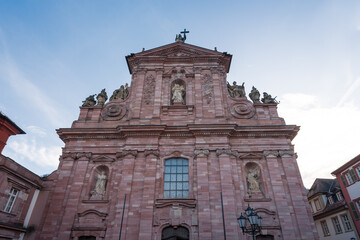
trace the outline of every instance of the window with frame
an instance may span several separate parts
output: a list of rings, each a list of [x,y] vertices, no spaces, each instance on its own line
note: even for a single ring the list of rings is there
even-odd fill
[[[342,233],[342,229],[338,218],[337,216],[335,217],[333,217],[332,220],[334,227],[335,231],[337,234]]]
[[[360,199],[355,201],[357,208],[358,212],[360,212]]]
[[[9,195],[9,197],[7,201],[3,210],[5,212],[9,213],[11,212],[15,202],[17,196],[19,192],[20,191],[14,188],[11,188]]]
[[[321,224],[322,229],[324,236],[330,236],[330,234],[329,229],[325,220],[320,222]]]
[[[360,177],[360,165],[356,167],[355,170],[358,176],[359,179]]]
[[[165,161],[164,184],[164,198],[189,198],[189,164],[187,159],[179,158],[172,158]]]
[[[334,204],[334,201],[332,196],[329,196],[328,198],[329,204]]]
[[[354,182],[350,174],[350,172],[349,172],[345,174],[345,177],[347,181],[348,185],[350,185],[354,183]]]
[[[338,201],[342,201],[343,200],[342,193],[340,191],[336,193],[336,194]]]
[[[318,211],[322,208],[321,207],[319,199],[315,199],[314,202],[317,212]]]
[[[349,219],[347,215],[345,214],[346,215],[341,215],[341,217],[345,231],[352,231],[352,227]]]

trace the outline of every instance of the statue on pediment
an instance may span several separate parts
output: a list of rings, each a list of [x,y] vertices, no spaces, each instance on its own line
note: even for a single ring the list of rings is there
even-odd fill
[[[88,97],[83,101],[81,102],[83,102],[82,107],[89,107],[94,106],[96,105],[96,101],[94,97],[97,95],[95,94],[93,95],[91,95]]]
[[[242,85],[237,85],[237,83],[238,82],[234,81],[232,86],[231,86],[228,81],[227,84],[228,91],[231,97],[236,98],[242,97],[246,97],[245,89],[243,81]]]
[[[268,104],[278,104],[280,103],[276,100],[276,96],[275,98],[271,98],[273,97],[269,94],[265,92],[263,94],[263,98],[261,100],[263,103]]]
[[[260,94],[258,90],[253,86],[251,91],[249,95],[250,99],[252,100],[254,104],[259,104],[261,103],[260,98]]]
[[[102,89],[102,91],[98,94],[96,98],[97,100],[97,105],[101,105],[100,106],[104,105],[106,101],[108,98],[107,94],[105,90],[106,89]]]

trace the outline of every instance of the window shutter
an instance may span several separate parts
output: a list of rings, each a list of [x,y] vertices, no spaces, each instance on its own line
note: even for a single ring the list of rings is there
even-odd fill
[[[358,179],[355,173],[354,169],[350,169],[349,173],[350,171],[350,175],[352,179],[354,182],[358,181]]]
[[[359,219],[359,215],[353,202],[349,202],[350,208],[353,213],[354,216],[357,221]]]
[[[340,175],[341,180],[345,188],[346,186],[347,188],[347,183],[344,176],[342,175]]]

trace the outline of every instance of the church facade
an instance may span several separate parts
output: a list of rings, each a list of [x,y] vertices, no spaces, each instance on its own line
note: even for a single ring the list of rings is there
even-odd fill
[[[79,117],[70,127],[56,130],[65,144],[57,171],[49,176],[47,186],[51,189],[40,226],[32,236],[36,239],[155,239],[251,239],[243,234],[236,219],[250,205],[263,220],[263,227],[257,239],[318,239],[297,164],[293,146],[291,142],[299,130],[298,126],[286,125],[284,119],[278,116],[276,100],[266,93],[262,99],[254,86],[247,98],[244,84],[228,84],[226,78],[230,68],[232,55],[207,49],[177,41],[171,44],[127,56],[126,60],[131,74],[131,84],[119,87],[109,99],[104,89],[96,98],[92,95],[84,101]]]

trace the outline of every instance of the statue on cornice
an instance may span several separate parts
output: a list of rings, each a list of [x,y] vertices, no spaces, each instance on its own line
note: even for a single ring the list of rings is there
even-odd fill
[[[107,94],[105,90],[106,89],[102,89],[102,91],[98,94],[96,98],[98,103],[96,104],[102,106],[102,104],[103,106],[108,98]]]
[[[258,90],[253,86],[251,91],[249,95],[250,99],[252,100],[254,104],[259,104],[261,103],[260,98],[260,94]]]
[[[184,96],[185,92],[184,86],[181,85],[177,83],[175,83],[172,89],[172,100],[174,104],[179,103],[185,104],[184,100]]]
[[[241,86],[237,85],[237,83],[238,82],[234,81],[232,86],[231,86],[228,81],[227,83],[228,91],[231,97],[236,98],[242,97],[246,97],[245,89],[244,85],[244,81]]]
[[[126,86],[122,85],[121,84],[120,88],[115,90],[110,98],[110,101],[114,100],[119,99],[125,100],[128,96],[129,95],[128,84],[124,85]]]
[[[278,104],[280,103],[276,100],[276,96],[275,98],[271,98],[273,97],[269,94],[265,92],[263,94],[263,98],[261,100],[263,103],[268,104]]]
[[[82,107],[87,107],[94,106],[96,105],[96,101],[94,97],[97,95],[95,94],[93,95],[91,95],[84,100],[85,101],[81,101],[83,102]]]

